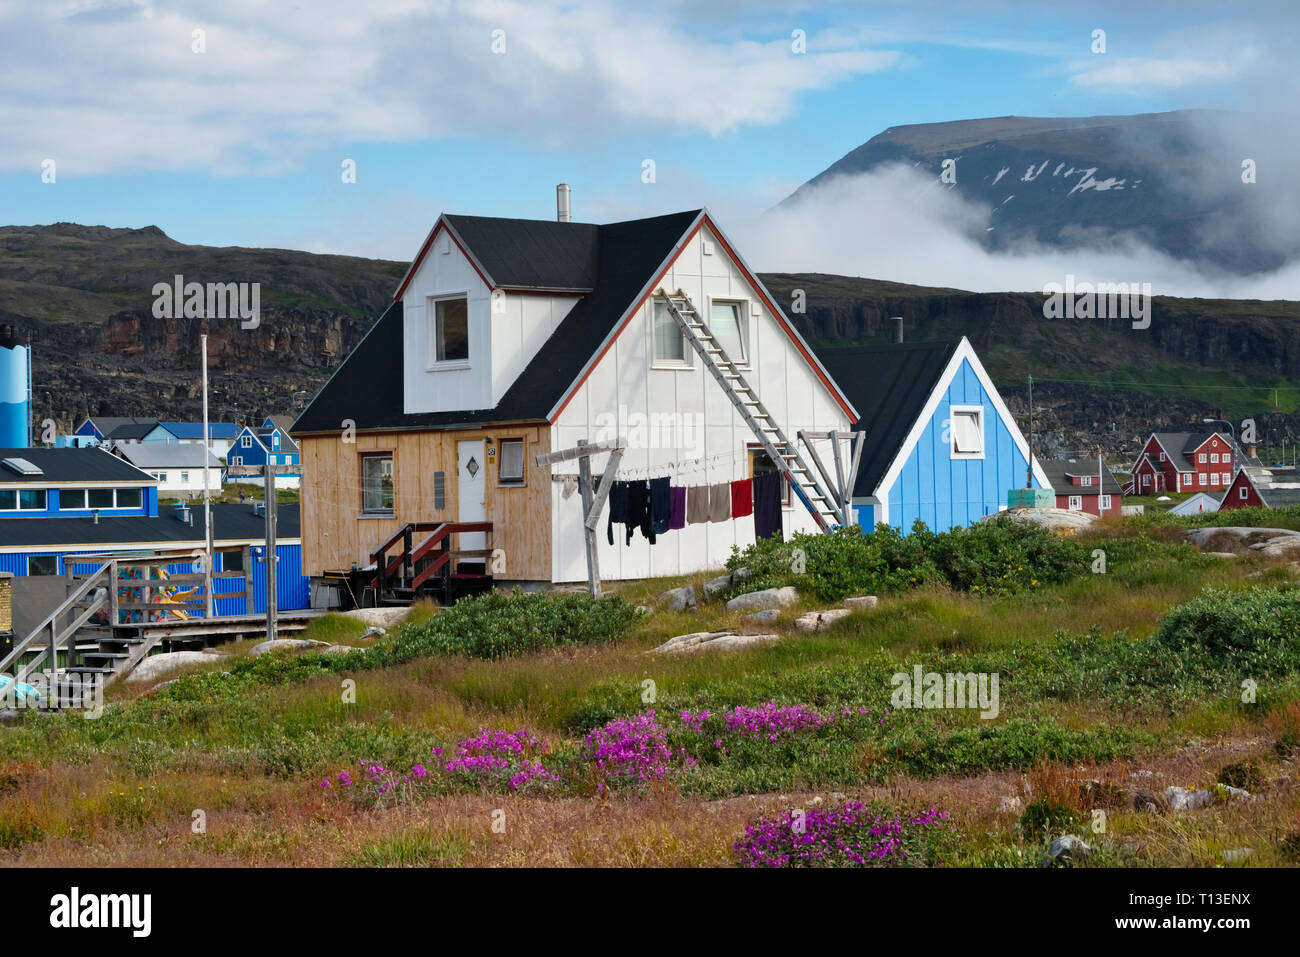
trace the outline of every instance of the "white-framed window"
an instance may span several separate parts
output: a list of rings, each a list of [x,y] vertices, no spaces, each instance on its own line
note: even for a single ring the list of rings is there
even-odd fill
[[[1209,457],[1211,463],[1215,464],[1219,463],[1219,453],[1211,453]]]
[[[1092,483],[1092,475],[1085,475],[1080,477],[1080,485],[1084,487],[1091,487]]]
[[[278,449],[280,445],[280,437],[278,432],[272,433],[272,443],[274,448]]]
[[[664,367],[689,368],[691,363],[684,336],[668,310],[667,302],[656,298],[653,302],[653,365]]]
[[[1248,499],[1248,489],[1244,484],[1239,490],[1239,498],[1243,500]]]
[[[1198,453],[1198,462],[1203,464],[1207,462],[1207,457],[1206,453]]]
[[[1151,483],[1151,474],[1144,474],[1142,477],[1142,485],[1145,487],[1150,487]]]
[[[1216,487],[1219,485],[1219,473],[1210,473],[1210,485]]]
[[[1207,473],[1199,473],[1199,484],[1202,486],[1206,486],[1207,482]]]
[[[47,491],[43,488],[24,488],[22,489],[0,489],[0,511],[45,510],[47,501]]]
[[[1082,496],[1078,495],[1070,495],[1068,501],[1068,509],[1074,511],[1078,511],[1082,509]]]
[[[1163,463],[1166,461],[1166,455],[1163,451],[1159,453],[1159,461]]]
[[[1227,485],[1231,484],[1230,473],[1222,473],[1222,484],[1226,486]]]
[[[1221,454],[1221,463],[1226,465],[1231,463],[1232,453],[1226,452]]]
[[[189,477],[190,473],[187,471],[181,471],[180,476],[180,481],[182,484],[186,484],[190,481]]]
[[[1105,511],[1111,509],[1112,505],[1112,498],[1110,494],[1102,494],[1100,497],[1100,510]]]
[[[709,327],[717,342],[731,360],[738,365],[747,365],[749,361],[748,339],[749,335],[749,324],[745,302],[729,301],[712,300],[710,308]]]
[[[498,485],[524,485],[524,440],[520,438],[513,439],[502,439],[499,444]]]
[[[246,449],[250,449],[252,445],[252,437],[247,434],[241,435],[240,443],[240,447]]]
[[[430,329],[430,365],[435,366],[451,364],[463,365],[469,362],[468,300],[465,295],[444,298],[430,298],[429,303]]]
[[[231,456],[229,464],[233,466],[242,466],[243,463],[242,456]]]
[[[949,427],[951,439],[950,454],[953,459],[968,459],[983,458],[985,453],[984,434],[984,415],[982,406],[965,406],[955,405],[950,408]]]
[[[393,457],[391,452],[364,454],[361,459],[362,485],[362,511],[369,513],[392,513],[394,506],[394,480]]]

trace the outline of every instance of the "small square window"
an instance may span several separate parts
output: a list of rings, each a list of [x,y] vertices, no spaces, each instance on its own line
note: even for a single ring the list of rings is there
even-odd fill
[[[655,364],[673,365],[688,365],[685,339],[677,323],[668,310],[667,303],[661,299],[655,299],[653,305],[654,360]]]
[[[434,328],[433,342],[435,363],[465,361],[469,359],[468,340],[468,311],[467,300],[463,298],[440,299],[434,302]]]
[[[520,485],[524,484],[524,439],[505,439],[500,441],[500,463],[498,469],[498,480],[499,484]]]
[[[244,554],[242,550],[220,552],[221,562],[223,572],[242,572],[245,570],[244,565]]]
[[[45,556],[28,556],[28,576],[54,576],[59,574],[58,567],[58,558],[55,554]]]
[[[1100,496],[1100,507],[1102,511],[1109,510],[1112,506],[1112,502],[1111,495],[1105,494]]]
[[[1199,484],[1204,487],[1207,483],[1207,477],[1206,473],[1200,473],[1199,478]]]
[[[240,438],[240,447],[246,449],[251,448],[252,442],[251,435],[245,434]]]
[[[1219,453],[1210,453],[1210,462],[1214,464],[1219,464]]]
[[[1207,462],[1207,457],[1206,453],[1198,453],[1198,462],[1203,464]]]
[[[951,457],[956,458],[983,458],[984,452],[983,411],[981,407],[972,407],[954,406],[950,411]]]
[[[1219,483],[1219,473],[1211,473],[1210,478],[1210,485],[1218,487]]]
[[[1082,509],[1082,497],[1077,495],[1070,495],[1068,501],[1068,510],[1077,511]]]
[[[1230,473],[1222,473],[1222,484],[1227,485],[1231,484]]]

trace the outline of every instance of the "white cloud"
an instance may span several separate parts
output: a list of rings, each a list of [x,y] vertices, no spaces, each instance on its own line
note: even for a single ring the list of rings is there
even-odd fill
[[[1069,81],[1071,86],[1093,90],[1143,95],[1154,89],[1167,90],[1218,83],[1234,79],[1241,75],[1242,65],[1223,60],[1135,58],[1124,58],[1110,61],[1100,65],[1079,65]]]
[[[674,20],[639,4],[488,1],[478,3],[321,0],[310,5],[233,0],[183,0],[164,8],[147,1],[50,4],[32,0],[0,7],[0,169],[35,169],[46,156],[57,159],[61,175],[167,169],[270,173],[292,166],[305,152],[343,142],[414,142],[431,138],[492,136],[560,143],[619,128],[724,134],[743,127],[775,123],[793,114],[800,96],[899,63],[894,51],[839,47],[792,54],[788,30],[760,40],[716,31],[696,32],[684,16]],[[206,53],[192,52],[192,30],[205,29]],[[493,30],[505,30],[505,54],[492,53]]]

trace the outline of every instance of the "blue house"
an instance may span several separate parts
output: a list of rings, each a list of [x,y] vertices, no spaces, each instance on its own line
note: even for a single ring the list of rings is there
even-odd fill
[[[300,465],[300,450],[297,444],[289,435],[285,424],[276,422],[274,417],[268,416],[260,428],[246,427],[239,432],[228,453],[227,464],[233,466],[292,465]],[[277,475],[276,488],[297,488],[300,484],[301,474],[296,472]],[[245,477],[239,481],[261,485],[261,479]]]
[[[74,436],[88,437],[97,442],[103,442],[118,428],[125,425],[144,426],[153,426],[157,424],[157,420],[151,418],[129,417],[90,416],[74,432]]]
[[[819,359],[863,417],[853,428],[866,434],[852,501],[858,524],[868,530],[883,522],[908,533],[918,517],[933,531],[967,526],[1006,507],[1008,491],[1026,487],[1029,450],[1025,439],[966,337],[957,340],[818,349]],[[1037,489],[1052,488],[1039,463],[1035,461],[1030,485]]]
[[[122,460],[103,448],[32,448],[0,449],[0,520],[119,518],[157,517],[158,513],[157,480],[151,475]],[[0,543],[4,542],[12,526],[0,526]]]

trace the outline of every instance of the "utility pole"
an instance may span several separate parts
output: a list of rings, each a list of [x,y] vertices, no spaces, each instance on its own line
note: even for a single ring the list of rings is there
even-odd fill
[[[276,545],[278,501],[275,485],[275,466],[268,461],[264,468],[264,476],[266,540],[266,640],[275,640],[277,636],[277,560]]]
[[[264,484],[266,552],[265,557],[266,567],[265,580],[266,586],[265,607],[267,640],[275,640],[277,632],[277,559],[276,555],[277,513],[278,504],[274,480],[278,474],[294,472],[302,467],[289,464],[272,465],[269,461],[264,466],[229,466],[226,474],[233,476],[247,476],[262,475]],[[245,570],[247,575],[253,574],[251,567]]]
[[[210,437],[208,399],[208,386],[207,333],[201,335],[202,396],[203,414],[203,436],[200,474],[203,487],[205,543],[205,580],[204,584],[205,600],[205,618],[211,619],[213,614],[212,576],[213,554],[213,536],[211,520],[209,482],[210,476],[208,464]]]
[[[1032,392],[1032,375],[1027,375],[1029,414],[1029,442],[1028,440],[1029,453],[1026,476],[1026,489],[1032,489],[1032,484],[1033,472],[1032,468],[1033,450],[1034,428],[1034,416]]]

